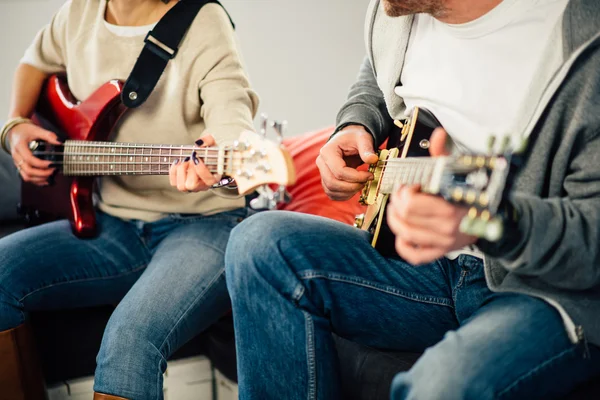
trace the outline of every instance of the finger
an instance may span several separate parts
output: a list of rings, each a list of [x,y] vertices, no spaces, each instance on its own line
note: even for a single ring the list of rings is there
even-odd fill
[[[58,138],[56,134],[52,132],[45,129],[40,129],[40,139],[41,139],[52,144],[58,145],[62,145],[63,144]]]
[[[317,165],[321,173],[321,177],[323,186],[326,192],[333,192],[344,193],[347,198],[351,197],[357,192],[361,190],[365,183],[353,183],[337,180],[328,167],[322,159],[317,159]]]
[[[216,141],[212,135],[208,134],[204,134],[196,141],[196,145],[200,147],[211,147],[216,145]]]
[[[325,194],[332,200],[337,201],[345,201],[350,199],[353,197],[355,193],[341,192],[332,191],[326,188],[322,180],[322,184],[324,189]]]
[[[339,147],[331,146],[324,146],[321,150],[318,160],[320,159],[322,163],[326,165],[333,176],[336,180],[353,183],[365,183],[373,177],[372,173],[365,171],[359,171],[353,168],[348,167],[344,159],[344,155],[342,151]]]
[[[177,187],[177,166],[179,163],[179,159],[176,159],[171,165],[169,169],[169,182],[172,187]]]
[[[196,174],[203,183],[208,187],[213,185],[220,181],[220,177],[213,175],[210,171],[202,161],[197,158],[196,152],[193,152],[192,155],[193,168],[194,168]]]
[[[34,168],[30,166],[26,163],[24,163],[17,167],[22,173],[26,173],[30,178],[37,179],[41,179],[45,181],[54,173],[55,169],[44,169]]]
[[[189,164],[187,176],[185,184],[186,190],[189,192],[198,192],[207,188],[200,179],[195,171],[194,171],[191,163],[187,163]]]
[[[34,184],[38,186],[45,186],[48,184],[47,179],[43,178],[33,177],[26,173],[26,172],[22,170],[18,172],[20,173],[21,179],[25,182]]]
[[[378,157],[374,150],[373,141],[373,136],[365,131],[357,136],[357,145],[359,152],[360,157],[364,163],[369,164],[373,164],[378,161]]]
[[[393,208],[389,208],[386,214],[388,225],[393,233],[399,238],[419,246],[430,247],[434,246],[446,249],[448,251],[454,243],[454,237],[451,235],[445,235],[438,232],[413,226],[400,219]]]
[[[16,164],[22,161],[27,164],[33,167],[43,169],[47,169],[53,163],[50,161],[42,160],[34,156],[26,143],[20,141],[15,147],[12,152],[13,158]]]
[[[404,260],[415,266],[421,265],[433,262],[443,257],[446,252],[442,249],[434,247],[414,247],[414,244],[405,241],[397,237],[396,242],[396,251]]]
[[[420,192],[420,187],[416,185],[404,187],[393,193],[390,199],[391,203],[398,208],[399,215],[406,220],[412,219],[418,217],[426,217],[453,218],[457,213],[458,207],[451,204],[442,198],[437,196],[427,194]]]
[[[182,192],[187,192],[186,185],[188,167],[188,163],[190,159],[191,158],[187,157],[176,167],[177,169],[177,173],[176,171],[177,177],[177,189]]]
[[[436,128],[432,134],[430,141],[430,149],[429,147],[430,155],[433,157],[445,156],[450,154],[446,148],[447,136],[448,138],[447,132],[442,128]]]

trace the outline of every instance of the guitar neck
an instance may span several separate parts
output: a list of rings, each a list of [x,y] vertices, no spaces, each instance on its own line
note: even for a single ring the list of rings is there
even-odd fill
[[[423,192],[435,193],[438,191],[439,183],[446,161],[445,157],[432,158],[426,157],[413,157],[409,158],[396,158],[381,162],[385,164],[383,169],[378,192],[384,194],[391,194],[399,185],[421,185]]]
[[[62,158],[62,171],[65,176],[99,176],[122,175],[168,175],[170,168],[176,159],[182,161],[187,157],[191,157],[194,150],[198,159],[204,163],[213,174],[232,174],[239,159],[235,157],[235,151],[230,148],[207,147],[201,148],[195,146],[118,143],[110,142],[76,141],[69,140],[64,143]]]

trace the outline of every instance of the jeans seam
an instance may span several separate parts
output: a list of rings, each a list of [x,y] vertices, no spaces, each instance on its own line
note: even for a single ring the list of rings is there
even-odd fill
[[[501,398],[506,395],[510,391],[517,387],[524,381],[544,368],[554,363],[555,361],[569,353],[573,353],[577,350],[574,348],[568,348],[540,364],[528,372],[524,374],[512,383],[498,393],[498,398]]]
[[[196,304],[200,300],[204,298],[206,294],[214,285],[218,281],[225,275],[225,270],[223,267],[218,274],[216,274],[215,278],[209,283],[205,289],[197,295],[174,324],[170,331],[167,334],[162,344],[160,345],[159,350],[160,354],[163,354],[164,347],[167,342],[172,334],[177,328],[181,322],[189,312],[193,305]]]
[[[308,387],[307,400],[312,400],[316,399],[316,386],[315,357],[314,350],[315,352],[314,341],[314,326],[311,315],[308,312],[304,311],[303,312],[305,319],[306,339],[307,358],[308,380]]]
[[[161,386],[160,379],[163,374],[161,371],[161,363],[162,361],[167,362],[166,358],[165,358],[160,350],[156,348],[152,342],[148,343],[156,350],[159,356],[158,364],[157,368],[158,374],[156,378],[156,386],[157,400],[161,398],[160,394],[162,393],[163,389]]]
[[[368,288],[392,295],[414,301],[453,308],[454,307],[449,299],[440,298],[431,296],[423,296],[404,293],[391,287],[384,287],[384,285],[377,285],[369,281],[368,281],[354,277],[349,277],[338,274],[333,274],[319,273],[312,271],[306,272],[299,273],[300,279],[310,279],[319,278],[352,284]]]
[[[19,301],[22,302],[28,297],[35,293],[39,292],[39,291],[62,285],[69,284],[86,282],[115,279],[123,277],[137,272],[147,267],[147,263],[138,266],[129,271],[119,274],[110,276],[70,280],[59,282],[44,286],[40,288],[34,290],[22,297]]]
[[[468,270],[464,269],[461,271],[461,275],[456,285],[452,291],[452,298],[455,305],[456,303],[456,295],[459,289],[461,289],[464,283],[464,281],[469,272]]]

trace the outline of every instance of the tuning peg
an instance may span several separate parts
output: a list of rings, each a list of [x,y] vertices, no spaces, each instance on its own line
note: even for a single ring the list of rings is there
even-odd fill
[[[487,207],[489,204],[489,197],[487,193],[481,193],[481,195],[479,197],[478,202],[481,207]]]
[[[255,210],[269,210],[274,209],[276,205],[273,199],[268,199],[270,198],[260,195],[250,201],[250,207]]]
[[[359,228],[359,229],[363,227],[365,215],[364,213],[356,216],[354,224],[354,227]]]
[[[471,207],[473,208],[470,208],[467,215],[471,220],[475,220],[476,219],[478,215],[478,211],[476,207]]]
[[[500,154],[505,154],[509,152],[509,151],[511,140],[510,136],[507,135],[503,137],[503,140],[500,149]]]
[[[472,190],[471,190],[469,191],[468,191],[465,197],[465,199],[466,203],[470,204],[474,204],[476,200],[477,196],[476,192]]]
[[[233,143],[233,149],[237,151],[246,151],[249,145],[247,143],[238,141],[239,140],[235,140]]]
[[[283,122],[276,121],[272,121],[271,125],[274,129],[278,137],[278,142],[281,144],[283,140],[285,132],[287,129],[287,121],[281,121]]]
[[[502,222],[499,218],[495,218],[486,223],[484,238],[489,241],[494,242],[499,240],[502,236],[504,227]]]
[[[268,116],[266,113],[262,113],[261,115],[260,134],[264,137],[266,137],[267,133],[268,121]]]
[[[487,146],[489,155],[493,155],[494,153],[494,149],[496,141],[496,137],[495,135],[491,135],[488,140]]]
[[[462,201],[464,194],[464,190],[460,187],[453,190],[451,195],[453,200],[456,202],[458,202]]]
[[[284,185],[280,185],[277,190],[274,197],[275,197],[275,201],[278,203],[288,204],[291,200],[292,198],[291,194],[287,191],[287,189]]]

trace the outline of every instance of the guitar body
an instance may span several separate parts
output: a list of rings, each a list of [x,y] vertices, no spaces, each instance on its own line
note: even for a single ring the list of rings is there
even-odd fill
[[[123,85],[118,80],[106,83],[84,102],[80,102],[71,94],[65,77],[51,76],[46,83],[39,100],[34,119],[41,126],[56,133],[61,140],[103,141],[107,140],[126,108],[121,102],[120,96]],[[67,177],[58,172],[51,186],[41,187],[23,182],[22,191],[21,211],[32,225],[65,218],[70,220],[75,234],[81,238],[90,238],[96,234],[96,220],[93,199],[95,177]]]
[[[374,174],[375,178],[364,188],[361,203],[367,205],[365,214],[358,216],[355,225],[363,230],[370,232],[372,236],[372,245],[383,255],[387,257],[397,256],[395,249],[395,236],[391,231],[387,223],[386,216],[389,195],[380,193],[378,189],[388,161],[396,158],[419,157],[429,157],[430,138],[434,130],[441,125],[434,115],[426,109],[415,108],[410,118],[406,119],[399,130],[390,136],[386,150],[381,150],[379,162],[371,167],[370,171]]]

